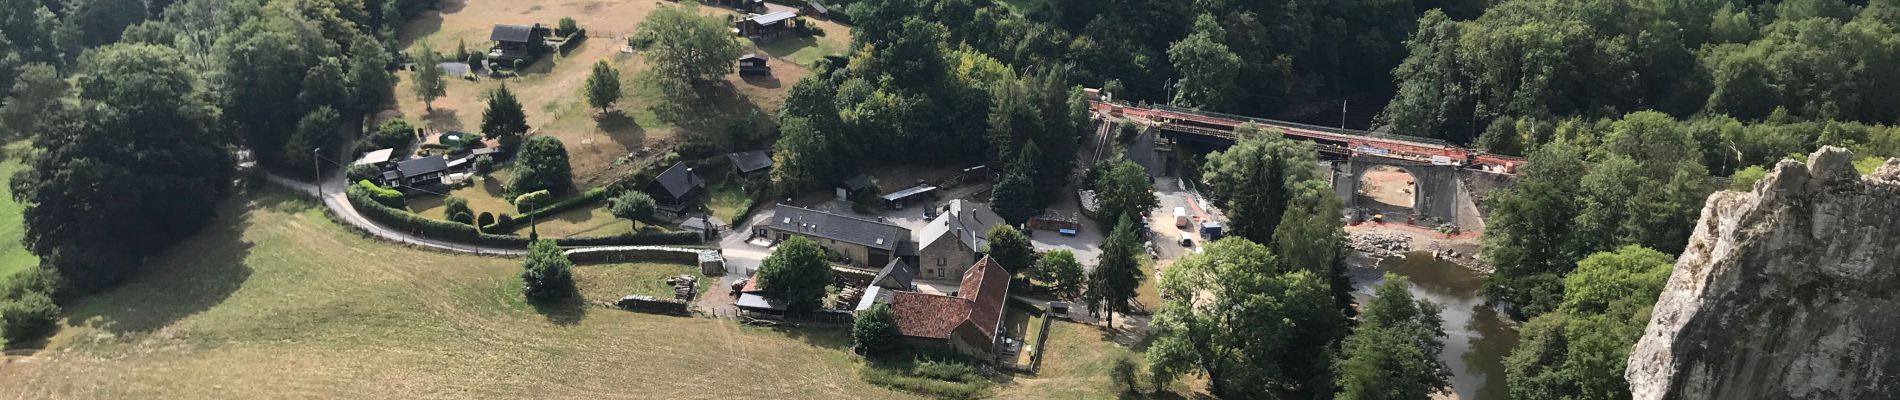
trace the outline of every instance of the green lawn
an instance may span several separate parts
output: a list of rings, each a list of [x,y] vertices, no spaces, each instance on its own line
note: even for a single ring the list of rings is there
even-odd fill
[[[511,176],[511,168],[500,168],[484,176],[472,177],[469,184],[458,188],[450,189],[447,194],[467,200],[471,209],[478,215],[482,212],[515,214],[519,214],[512,203],[508,201],[505,191],[505,184]],[[443,220],[448,219],[443,213],[445,197],[438,195],[423,193],[410,195],[407,200],[409,210],[425,217]],[[441,189],[429,189],[438,192]]]
[[[583,297],[589,300],[613,301],[627,295],[646,295],[664,299],[671,299],[675,295],[672,287],[664,282],[665,278],[683,275],[689,275],[702,278],[695,285],[699,293],[705,293],[710,281],[718,278],[706,278],[701,276],[696,266],[680,264],[635,263],[630,264],[588,265],[575,267],[574,274],[577,278],[577,286]]]
[[[1144,349],[1132,349],[1109,342],[1099,327],[1056,321],[1045,334],[1049,336],[1041,370],[1035,376],[1017,376],[1011,384],[996,394],[995,398],[1012,399],[1063,400],[1070,399],[1110,399],[1118,397],[1110,382],[1110,372],[1117,360],[1128,360],[1139,367],[1139,379],[1146,380]],[[1150,394],[1147,398],[1190,398],[1179,394],[1189,392],[1187,384],[1175,383],[1161,393],[1155,394],[1148,382],[1142,382],[1144,391]]]
[[[729,224],[738,225],[743,221],[734,221],[738,213],[751,202],[751,198],[740,188],[738,183],[741,179],[730,179],[710,189],[706,198],[706,205],[713,216]]]
[[[20,271],[35,267],[38,263],[38,258],[26,249],[21,242],[24,232],[22,216],[24,205],[14,200],[11,194],[10,186],[0,184],[0,278],[4,278]],[[25,140],[6,145],[4,161],[0,161],[0,177],[9,177],[24,167],[25,150],[31,145]]]
[[[1140,304],[1141,309],[1151,312],[1160,309],[1161,299],[1158,292],[1158,279],[1155,274],[1156,261],[1146,256],[1139,256],[1140,268],[1144,278],[1137,290],[1136,302]]]
[[[35,355],[9,353],[9,362],[0,364],[0,398],[172,399],[225,398],[707,398],[735,396],[796,399],[915,398],[862,382],[858,372],[862,363],[848,353],[849,330],[813,328],[777,330],[747,327],[727,320],[650,315],[579,305],[534,306],[521,300],[518,260],[428,252],[374,241],[335,224],[310,200],[296,199],[281,191],[268,191],[250,198],[225,201],[219,217],[199,233],[153,259],[146,273],[111,291],[78,300],[67,309],[66,326]],[[582,272],[583,285],[593,278]]]

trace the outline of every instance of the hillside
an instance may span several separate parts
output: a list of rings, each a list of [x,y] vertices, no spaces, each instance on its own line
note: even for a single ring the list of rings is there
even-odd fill
[[[861,382],[843,330],[808,329],[782,332],[743,326],[724,320],[654,316],[597,308],[538,310],[520,300],[517,264],[511,260],[430,253],[367,240],[329,221],[314,204],[279,191],[229,199],[211,226],[155,260],[146,275],[116,289],[87,298],[68,308],[66,326],[41,351],[27,356],[14,351],[0,367],[0,398],[711,398],[738,395],[766,398],[905,398],[900,394]]]

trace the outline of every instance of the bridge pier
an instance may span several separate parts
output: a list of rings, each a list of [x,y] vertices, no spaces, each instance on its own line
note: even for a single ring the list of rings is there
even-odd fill
[[[1412,212],[1420,226],[1434,227],[1441,223],[1458,223],[1464,208],[1460,202],[1461,185],[1459,181],[1457,167],[1453,166],[1414,162],[1382,157],[1355,156],[1345,160],[1332,161],[1329,168],[1331,172],[1330,180],[1336,193],[1342,201],[1347,216],[1363,218],[1367,215],[1357,215],[1358,211],[1372,205],[1361,203],[1361,198],[1358,194],[1361,181],[1367,171],[1378,166],[1390,166],[1402,169],[1415,181]]]

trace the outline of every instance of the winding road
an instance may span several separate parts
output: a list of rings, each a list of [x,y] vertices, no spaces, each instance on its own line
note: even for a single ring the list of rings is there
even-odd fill
[[[367,218],[350,205],[344,190],[347,181],[342,173],[332,174],[321,182],[321,191],[317,185],[265,172],[268,181],[297,191],[313,197],[318,197],[336,218],[364,232],[381,239],[433,250],[461,253],[509,257],[518,257],[526,255],[527,250],[479,246],[428,238],[382,225]]]

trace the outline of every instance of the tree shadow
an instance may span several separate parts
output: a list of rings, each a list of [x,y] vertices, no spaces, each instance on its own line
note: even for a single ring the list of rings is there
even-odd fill
[[[781,87],[781,81],[775,76],[742,76],[741,79],[745,82],[754,86],[763,88],[774,89]]]
[[[588,312],[586,303],[580,295],[574,294],[561,299],[546,301],[529,301],[536,311],[553,324],[560,326],[571,326],[577,324],[585,318]]]
[[[422,119],[426,127],[438,131],[463,131],[464,127],[458,117],[459,113],[457,110],[449,109],[436,109],[426,112]]]
[[[600,114],[595,118],[598,129],[617,144],[625,148],[637,150],[643,147],[645,142],[645,128],[639,125],[637,121],[623,111],[619,110],[610,110]]]
[[[226,201],[216,218],[183,242],[158,255],[148,258],[142,271],[119,287],[85,298],[67,310],[67,324],[89,326],[119,335],[153,332],[223,303],[248,280],[253,271],[246,260],[254,244],[243,240],[243,233],[251,223],[251,211],[243,201]],[[310,202],[295,199],[283,194],[252,195],[259,209],[268,208],[294,212],[312,207]]]

